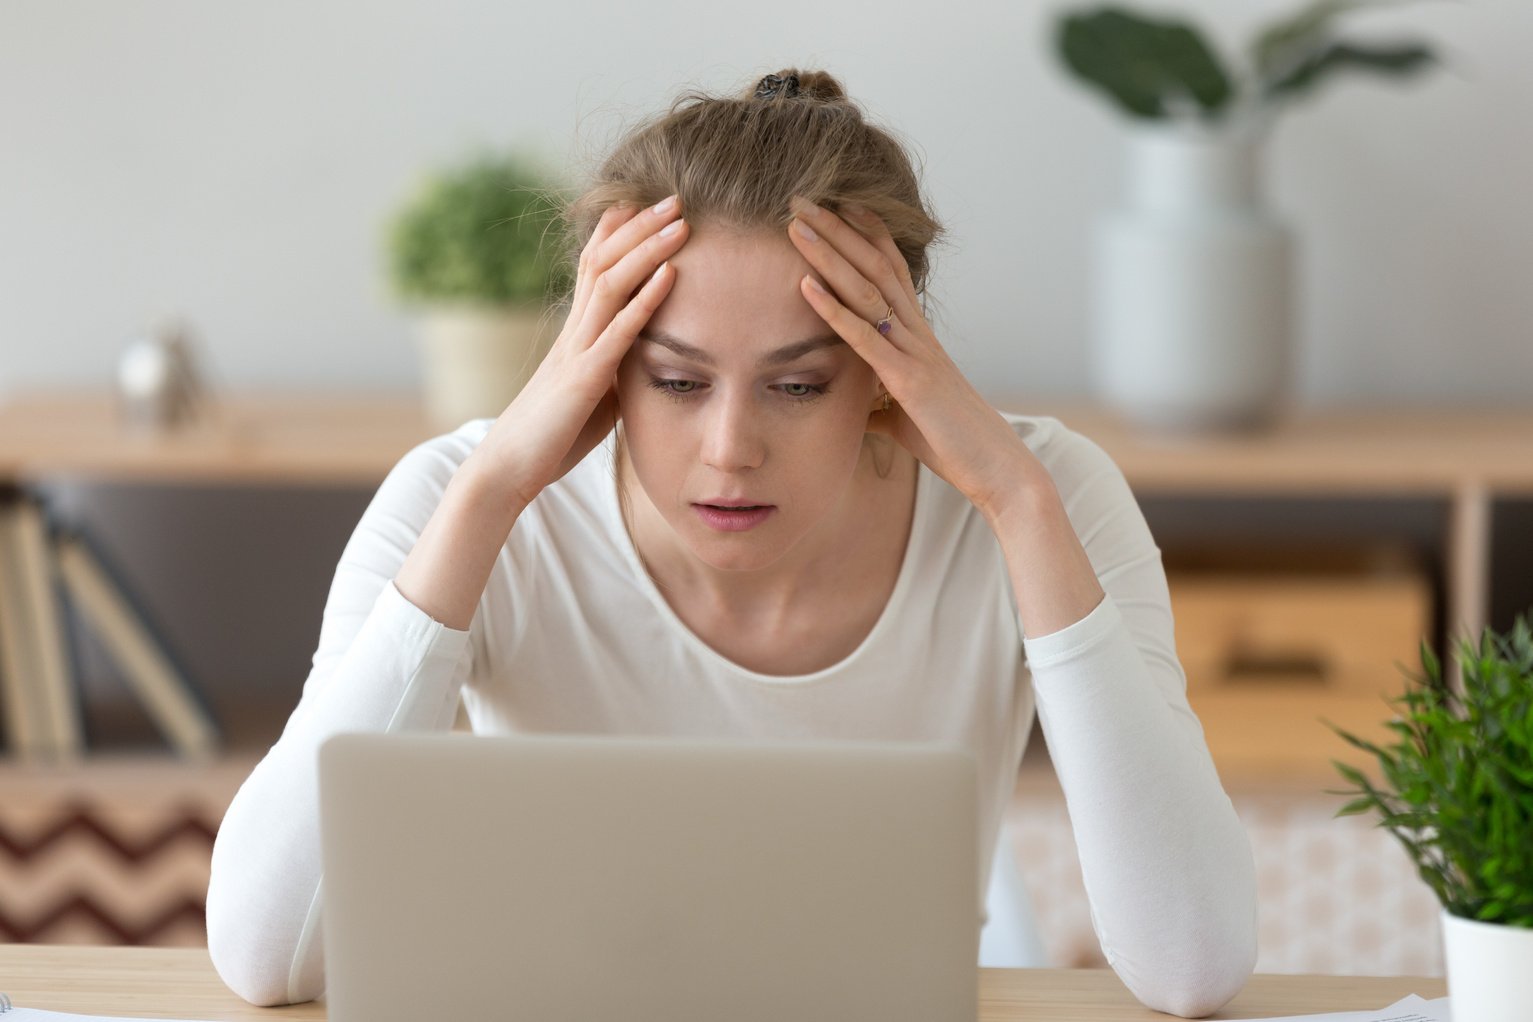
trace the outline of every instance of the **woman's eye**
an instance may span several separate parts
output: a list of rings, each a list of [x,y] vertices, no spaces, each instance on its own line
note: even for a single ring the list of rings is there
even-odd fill
[[[790,399],[798,403],[807,403],[829,393],[829,386],[825,384],[818,385],[803,383],[789,383],[782,385],[782,392]]]
[[[677,400],[681,400],[692,393],[697,381],[656,378],[652,378],[650,386],[665,395]]]
[[[650,386],[675,400],[680,401],[695,395],[699,386],[698,381],[661,378],[651,378]],[[779,386],[779,391],[784,397],[794,403],[808,403],[828,393],[828,386],[803,383],[790,383]]]

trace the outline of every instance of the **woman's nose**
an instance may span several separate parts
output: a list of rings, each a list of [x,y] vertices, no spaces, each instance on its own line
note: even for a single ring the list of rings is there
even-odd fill
[[[764,457],[764,451],[758,414],[752,409],[750,401],[745,397],[727,396],[713,402],[706,419],[702,441],[702,459],[709,466],[723,472],[759,467]]]

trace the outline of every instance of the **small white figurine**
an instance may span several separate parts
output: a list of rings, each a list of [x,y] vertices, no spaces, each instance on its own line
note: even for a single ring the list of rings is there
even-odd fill
[[[163,317],[149,335],[134,340],[122,355],[118,369],[119,396],[125,418],[135,427],[156,430],[172,430],[187,424],[199,417],[207,396],[205,383],[198,372],[191,333],[184,321],[175,317]]]

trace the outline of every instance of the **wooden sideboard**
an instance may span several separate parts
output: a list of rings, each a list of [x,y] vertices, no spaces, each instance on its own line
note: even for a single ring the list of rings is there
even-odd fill
[[[1489,593],[1496,565],[1491,522],[1496,501],[1533,502],[1533,406],[1496,409],[1402,405],[1289,411],[1269,430],[1254,434],[1195,435],[1145,432],[1092,401],[1043,401],[1020,396],[994,402],[1001,408],[1054,417],[1100,444],[1124,472],[1164,551],[1174,604],[1180,601],[1178,647],[1189,670],[1189,694],[1204,701],[1221,767],[1270,774],[1306,764],[1327,771],[1328,736],[1311,729],[1285,762],[1267,755],[1284,743],[1271,726],[1295,708],[1312,723],[1312,707],[1287,697],[1311,695],[1352,723],[1381,707],[1376,684],[1311,687],[1262,683],[1237,692],[1205,685],[1203,661],[1219,601],[1243,603],[1266,625],[1335,594],[1338,620],[1327,644],[1331,658],[1374,656],[1396,647],[1409,659],[1415,631],[1441,645],[1447,633],[1476,635],[1489,621]],[[129,430],[109,391],[58,391],[0,396],[0,505],[21,503],[40,481],[71,477],[157,485],[371,487],[414,445],[435,434],[414,395],[250,391],[223,395],[198,423],[166,435]],[[1272,530],[1250,513],[1251,504],[1358,499],[1374,500],[1368,541],[1385,540],[1396,526],[1394,509],[1426,502],[1442,509],[1429,593],[1411,592],[1423,579],[1403,577],[1393,590],[1314,588],[1305,596],[1274,575],[1215,559],[1210,572],[1178,574],[1175,567],[1196,553],[1180,525],[1178,501],[1237,509],[1218,521],[1252,547],[1273,544]],[[1223,728],[1219,720],[1261,719],[1266,741]],[[1432,602],[1426,628],[1417,628],[1421,598]],[[1302,542],[1283,555],[1292,561],[1304,548]]]

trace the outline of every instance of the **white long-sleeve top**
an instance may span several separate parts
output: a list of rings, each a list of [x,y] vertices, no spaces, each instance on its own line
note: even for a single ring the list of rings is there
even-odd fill
[[[913,526],[894,590],[877,624],[855,651],[834,666],[801,676],[764,675],[741,667],[706,645],[674,613],[643,568],[620,515],[609,440],[535,498],[510,530],[467,631],[446,627],[406,600],[392,582],[460,465],[492,425],[484,418],[416,446],[393,467],[358,523],[335,571],[309,676],[284,731],[236,793],[215,841],[206,909],[209,951],[219,975],[234,992],[258,1006],[309,1001],[324,991],[316,750],[335,733],[448,731],[461,696],[475,733],[567,733],[934,742],[972,750],[979,767],[979,892],[986,892],[992,856],[1036,708],[1072,821],[1095,930],[1108,962],[1132,992],[1149,1007],[1186,1016],[1210,1014],[1240,990],[1256,958],[1256,890],[1252,849],[1211,762],[1200,724],[1187,701],[1160,552],[1120,469],[1098,445],[1052,418],[1002,413],[1051,475],[1106,596],[1084,617],[1048,635],[1025,637],[1000,543],[975,506],[944,480],[919,463]]]

